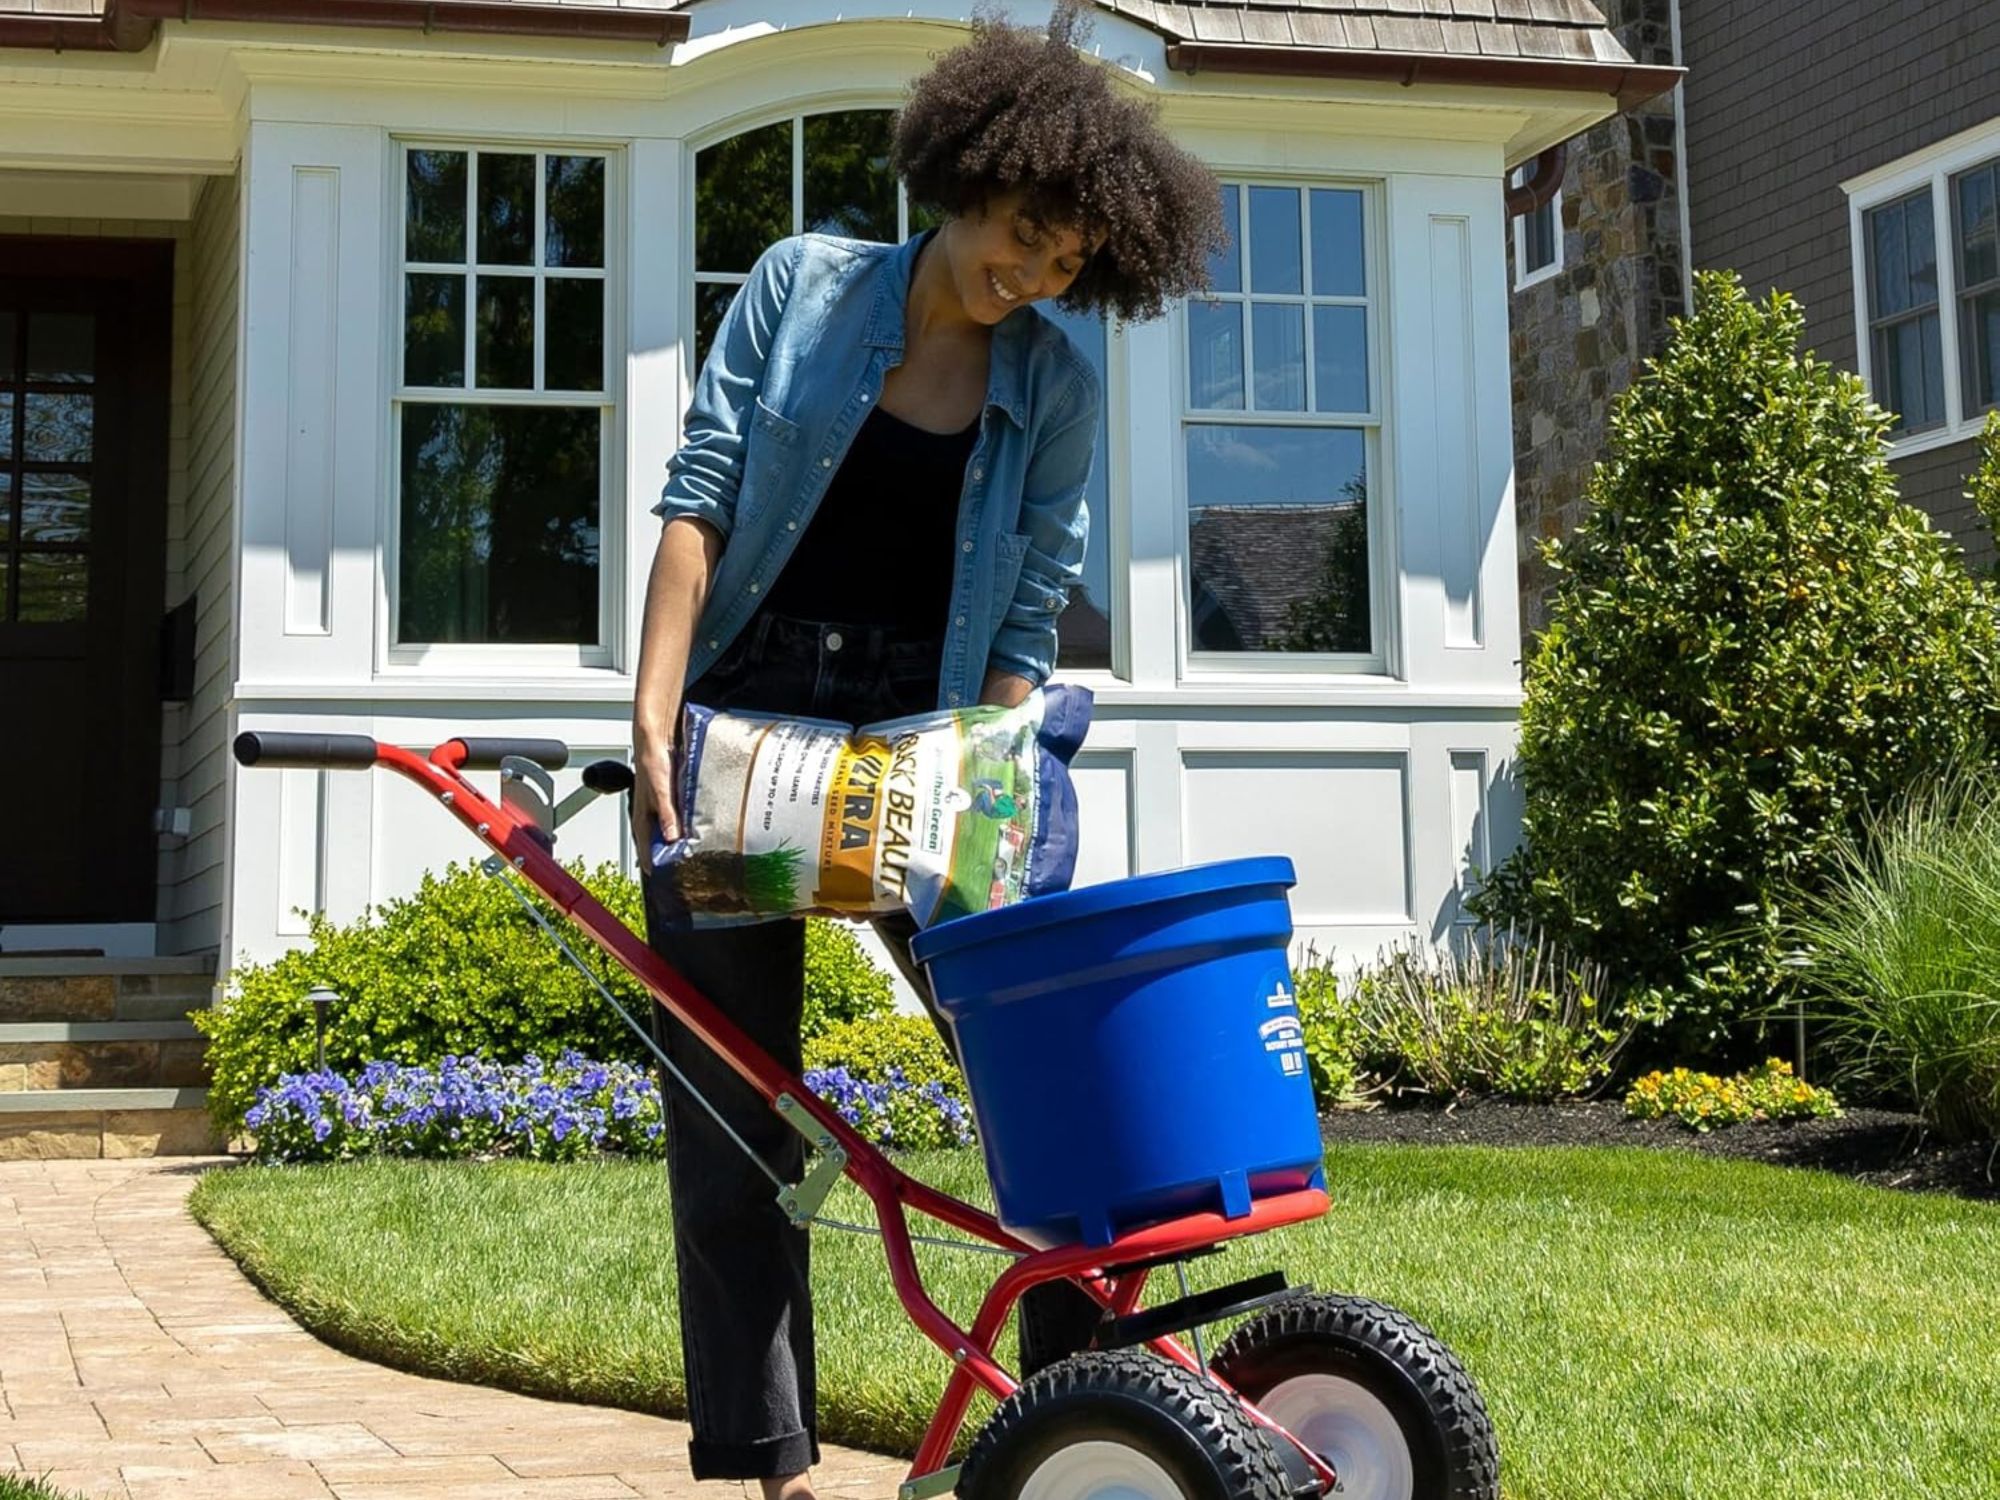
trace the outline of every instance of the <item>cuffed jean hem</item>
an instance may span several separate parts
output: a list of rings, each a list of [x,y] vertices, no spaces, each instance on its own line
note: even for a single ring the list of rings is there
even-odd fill
[[[692,1477],[698,1481],[779,1478],[801,1473],[817,1465],[821,1457],[815,1433],[801,1431],[779,1437],[743,1443],[722,1443],[694,1439],[688,1444]]]

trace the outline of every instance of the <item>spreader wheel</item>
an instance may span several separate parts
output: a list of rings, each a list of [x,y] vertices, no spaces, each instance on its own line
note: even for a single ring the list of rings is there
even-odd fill
[[[957,1485],[959,1500],[1287,1500],[1291,1493],[1278,1457],[1266,1436],[1253,1427],[1219,1387],[1155,1355],[1130,1350],[1085,1353],[1058,1362],[1027,1380],[1000,1407],[972,1444]]]
[[[1211,1363],[1215,1373],[1334,1468],[1341,1482],[1340,1500],[1498,1500],[1498,1446],[1489,1416],[1469,1374],[1441,1340],[1406,1315],[1369,1299],[1335,1294],[1310,1294],[1290,1298],[1252,1318],[1226,1340]]]

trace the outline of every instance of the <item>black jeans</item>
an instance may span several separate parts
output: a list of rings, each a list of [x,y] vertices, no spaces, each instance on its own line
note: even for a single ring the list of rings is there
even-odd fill
[[[756,1479],[797,1473],[817,1462],[814,1336],[809,1280],[809,1235],[787,1224],[769,1180],[678,1087],[662,1077],[684,1356],[692,1426],[691,1467],[696,1479]],[[686,696],[703,706],[872,723],[935,708],[941,644],[869,627],[795,621],[761,615]],[[648,887],[648,943],[787,1069],[801,1071],[805,928],[798,919],[694,931],[670,930],[658,920]],[[804,1143],[754,1092],[662,1008],[654,1007],[653,1031],[664,1051],[766,1162],[791,1182],[803,1173]],[[1020,1304],[1020,1365],[1025,1374],[1086,1346],[1099,1317],[1096,1304],[1066,1281],[1035,1289]],[[873,924],[919,997],[930,1007],[929,981],[908,955],[916,923],[901,912]]]

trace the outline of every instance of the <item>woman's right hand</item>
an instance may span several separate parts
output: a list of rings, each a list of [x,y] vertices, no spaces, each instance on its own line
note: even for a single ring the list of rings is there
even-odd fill
[[[675,803],[671,743],[653,740],[643,733],[635,733],[635,748],[633,761],[632,826],[638,861],[642,870],[650,868],[655,830],[671,843],[679,839],[680,831]]]

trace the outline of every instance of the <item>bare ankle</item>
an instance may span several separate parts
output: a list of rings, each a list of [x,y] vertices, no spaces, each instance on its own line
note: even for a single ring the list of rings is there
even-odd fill
[[[760,1480],[761,1500],[816,1500],[811,1484],[809,1472],[794,1475]]]

